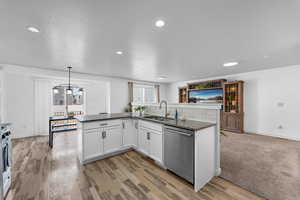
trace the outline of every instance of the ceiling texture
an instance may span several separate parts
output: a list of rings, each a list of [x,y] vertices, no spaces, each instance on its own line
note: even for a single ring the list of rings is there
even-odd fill
[[[94,74],[158,82],[168,82],[211,77],[291,65],[300,64],[300,0],[294,0],[62,0],[0,0],[0,63],[60,70],[65,70],[68,65],[73,66],[73,71]],[[236,61],[240,64],[234,67],[224,68],[222,63]],[[161,28],[155,27],[155,21],[159,19],[164,20],[166,24]],[[32,33],[27,30],[28,25],[39,29],[40,33]],[[162,81],[158,76],[167,76]],[[122,50],[122,55],[115,54]]]

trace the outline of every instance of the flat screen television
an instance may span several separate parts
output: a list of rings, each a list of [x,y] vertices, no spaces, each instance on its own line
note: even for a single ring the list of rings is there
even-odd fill
[[[199,90],[189,91],[189,96],[188,94],[189,102],[192,103],[222,103],[223,99],[223,89],[219,88],[217,89],[213,89]]]

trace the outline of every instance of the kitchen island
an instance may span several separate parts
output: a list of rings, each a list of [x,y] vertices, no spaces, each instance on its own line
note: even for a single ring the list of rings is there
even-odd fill
[[[132,149],[152,159],[159,165],[164,168],[172,171],[193,184],[196,192],[212,179],[212,177],[219,174],[219,159],[216,155],[219,148],[218,133],[216,124],[207,122],[188,120],[176,120],[159,116],[147,115],[140,116],[132,113],[116,113],[114,114],[90,115],[76,117],[78,124],[78,153],[80,162],[84,164],[125,152]]]

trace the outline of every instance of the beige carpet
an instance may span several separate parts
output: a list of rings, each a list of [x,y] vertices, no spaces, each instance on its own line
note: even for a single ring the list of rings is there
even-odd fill
[[[300,142],[252,134],[240,134],[225,132],[226,136],[221,136],[221,159],[222,177],[246,189],[270,200],[300,200]]]

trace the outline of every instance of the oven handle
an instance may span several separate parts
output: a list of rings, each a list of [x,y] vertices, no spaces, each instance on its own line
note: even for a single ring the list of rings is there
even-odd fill
[[[165,131],[166,129],[166,133],[170,133],[179,134],[190,137],[194,135],[193,134],[189,134],[184,132],[178,131],[171,129],[167,129],[166,127]]]

